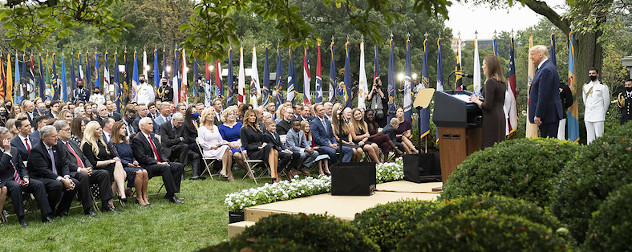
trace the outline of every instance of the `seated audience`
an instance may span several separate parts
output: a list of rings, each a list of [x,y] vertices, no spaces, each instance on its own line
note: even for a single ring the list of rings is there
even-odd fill
[[[165,196],[166,199],[173,203],[179,204],[183,203],[182,199],[176,196],[176,195],[180,190],[181,179],[184,173],[184,165],[176,162],[169,162],[168,158],[160,151],[160,143],[153,133],[153,129],[154,127],[151,118],[144,118],[139,121],[139,125],[141,132],[134,137],[132,141],[132,147],[134,155],[140,166],[144,167],[148,172],[149,178],[157,175],[161,175],[167,192]]]
[[[264,133],[265,141],[271,144],[273,149],[277,150],[279,159],[277,169],[282,171],[287,169],[289,164],[290,169],[287,175],[290,180],[296,175],[298,175],[298,172],[296,168],[299,168],[302,174],[309,175],[308,171],[302,167],[300,167],[300,152],[294,152],[286,147],[282,142],[279,135],[276,131],[276,123],[272,120],[270,120],[265,123],[267,129]]]
[[[398,141],[396,136],[395,129],[395,128],[399,126],[399,120],[395,117],[391,119],[390,123],[386,125],[382,131],[384,135],[388,136],[391,141],[396,147],[396,148],[400,150],[404,150],[407,154],[411,154],[411,150],[409,149],[407,145],[405,145]]]
[[[61,146],[58,145],[58,134],[56,130],[53,126],[48,125],[40,128],[41,140],[34,145],[29,154],[27,165],[27,170],[30,176],[35,179],[43,182],[48,196],[49,205],[56,216],[67,216],[73,199],[81,187],[76,179],[70,177],[68,159]],[[43,222],[51,222],[52,218],[49,216],[42,216]],[[91,192],[81,192],[85,194]]]
[[[243,125],[242,122],[236,121],[236,107],[227,107],[222,114],[222,120],[224,123],[218,127],[220,133],[223,139],[229,142],[228,144],[233,154],[233,162],[238,164],[245,169],[247,167],[244,161],[245,160],[242,152],[244,149],[240,140],[240,131]]]
[[[230,181],[234,181],[231,168],[232,164],[232,152],[228,145],[228,141],[224,140],[219,132],[219,128],[214,124],[215,117],[215,113],[213,109],[205,109],[202,114],[200,121],[201,126],[198,132],[198,140],[203,152],[203,157],[207,158],[211,158],[222,161],[222,168],[220,172],[221,177]]]
[[[319,154],[320,153],[329,155],[331,163],[337,163],[336,151],[338,148],[338,143],[334,135],[333,129],[331,124],[328,120],[324,118],[325,114],[323,104],[316,104],[315,106],[316,118],[313,119],[310,124],[313,138],[314,145],[318,147]],[[341,154],[343,155],[342,162],[350,162],[353,154],[353,149],[346,146],[342,146]]]
[[[28,227],[25,217],[23,191],[34,195],[40,209],[43,222],[51,220],[52,211],[48,201],[46,191],[43,183],[36,179],[31,179],[28,172],[16,147],[12,147],[10,143],[10,134],[7,128],[0,127],[0,141],[2,153],[0,159],[0,211],[3,210],[4,205],[7,194],[10,195],[14,211],[17,216],[18,222],[21,226]],[[25,119],[28,124],[28,118]]]
[[[264,134],[257,122],[257,118],[255,112],[251,110],[246,110],[244,116],[244,125],[240,131],[240,137],[249,159],[262,160],[269,165],[272,181],[273,183],[279,182],[282,178],[277,174],[278,156],[279,158],[278,151],[270,144],[264,142]]]
[[[128,187],[136,187],[136,203],[145,206],[150,205],[147,194],[148,180],[148,171],[141,167],[138,161],[135,159],[133,151],[126,136],[127,132],[125,124],[121,121],[114,123],[113,128],[112,137],[110,142],[114,147],[115,152],[121,161],[123,168],[126,173],[128,182]]]
[[[332,120],[333,133],[335,137],[337,142],[341,143],[344,147],[348,147],[352,149],[353,153],[352,162],[360,162],[363,156],[363,151],[361,147],[353,143],[352,137],[350,133],[349,124],[343,120],[341,123],[340,115],[340,111],[343,109],[341,104],[338,103],[334,105],[334,113]],[[343,118],[345,116],[343,111]]]
[[[71,140],[76,141],[74,142],[80,143],[83,138],[83,132],[85,131],[86,125],[87,123],[85,118],[81,117],[76,117],[72,122],[70,125],[71,127]]]
[[[65,153],[68,160],[70,176],[80,182],[75,186],[79,186],[79,197],[84,207],[84,214],[92,216],[97,216],[93,211],[91,184],[97,184],[100,197],[102,201],[102,212],[118,212],[114,207],[111,201],[113,197],[111,185],[111,178],[107,171],[103,170],[93,170],[93,166],[81,150],[78,143],[70,140],[70,127],[67,121],[63,120],[57,120],[53,125],[58,132],[58,144]]]
[[[30,123],[26,117],[21,117],[16,120],[16,126],[19,132],[18,136],[14,137],[11,141],[11,146],[17,149],[20,154],[22,161],[27,161],[30,153],[33,147],[37,142],[30,134],[31,132],[31,127]]]
[[[356,108],[352,110],[352,114],[351,123],[347,125],[349,125],[349,129],[354,143],[362,148],[369,156],[373,162],[380,163],[379,154],[380,152],[377,144],[370,142],[369,139],[370,135],[368,131],[368,127],[364,120],[363,113],[360,109]]]
[[[299,153],[300,158],[297,167],[299,167],[299,170],[306,170],[314,164],[314,162],[319,155],[319,153],[312,148],[311,143],[307,141],[305,134],[301,129],[301,121],[296,119],[291,120],[292,128],[287,134],[286,139],[286,145],[288,149],[296,153]],[[322,169],[323,168],[319,169],[319,173],[322,174]],[[307,122],[306,125],[310,125]]]
[[[411,132],[412,127],[410,122],[405,120],[404,117],[404,111],[401,107],[397,109],[395,118],[397,118],[399,123],[398,127],[395,128],[395,132],[397,137],[397,140],[401,142],[403,144],[412,152],[407,154],[416,154],[419,152],[418,151],[414,146],[409,138],[410,137],[412,133]]]
[[[379,125],[375,120],[375,112],[371,109],[365,110],[365,121],[367,125],[368,133],[370,134],[369,141],[377,144],[381,149],[383,154],[386,155],[393,149],[397,155],[400,156],[404,153],[396,147],[389,137],[382,132],[378,132]]]
[[[103,138],[101,126],[95,120],[87,124],[82,142],[81,143],[81,149],[89,161],[93,165],[96,170],[105,170],[109,173],[110,177],[114,182],[112,185],[112,192],[118,192],[118,197],[121,201],[126,202],[125,183],[126,175],[120,160],[108,147]]]
[[[330,175],[330,172],[328,166],[328,161],[329,157],[327,154],[319,153],[319,155],[315,160],[316,163],[319,170],[319,175],[321,175],[325,174]],[[301,130],[304,132],[307,143],[307,145],[311,147],[314,151],[318,151],[319,147],[315,146],[312,136],[310,123],[306,121],[301,121],[300,124]],[[324,162],[325,168],[323,173],[323,171],[323,164]],[[328,159],[326,160],[323,162],[323,159]]]
[[[284,112],[282,115],[281,119],[277,124],[277,131],[279,135],[286,135],[287,133],[291,128],[291,124],[290,122],[294,117],[293,109],[289,106],[285,106],[284,108]]]

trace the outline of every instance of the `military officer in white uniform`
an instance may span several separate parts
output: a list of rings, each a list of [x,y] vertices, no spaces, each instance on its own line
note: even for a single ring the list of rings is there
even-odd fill
[[[148,104],[155,101],[155,91],[153,87],[147,83],[144,75],[140,75],[139,78],[139,84],[136,95],[136,100],[138,104]]]
[[[587,134],[587,144],[590,144],[594,139],[603,135],[604,129],[604,121],[610,102],[609,98],[610,96],[609,91],[607,86],[600,83],[598,79],[599,74],[597,68],[591,68],[589,71],[589,77],[591,81],[583,86],[582,94],[585,107],[584,117]]]
[[[620,124],[622,125],[631,120],[632,118],[632,79],[629,79],[625,81],[625,90],[618,95],[617,104],[620,109],[621,115],[621,119]]]
[[[99,87],[95,87],[94,86],[92,95],[90,95],[89,101],[94,103],[98,105],[104,105],[105,103],[105,99],[103,95],[99,93],[101,92],[100,91]]]

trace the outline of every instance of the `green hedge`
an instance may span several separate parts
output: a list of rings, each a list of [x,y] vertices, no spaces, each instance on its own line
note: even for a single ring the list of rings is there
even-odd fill
[[[523,218],[503,215],[487,214],[489,215],[456,216],[452,218],[424,223],[408,237],[397,244],[397,251],[515,251],[564,251],[568,250],[563,240],[555,235],[552,231],[543,225],[534,223]]]
[[[573,158],[582,147],[567,141],[561,141],[554,139],[538,139],[517,139],[505,141],[490,148],[473,153],[460,164],[444,185],[440,199],[452,199],[461,196],[490,193],[494,195],[502,195],[532,201],[541,206],[547,206],[550,201],[550,194],[553,188],[555,179],[566,163]]]
[[[277,243],[269,241],[281,241],[285,243],[291,242],[290,245],[298,250],[298,248],[306,248],[299,251],[379,251],[379,247],[374,242],[367,238],[357,229],[349,223],[331,216],[298,214],[299,215],[276,214],[261,219],[254,225],[245,229],[245,231],[234,237],[227,243],[223,243],[210,248],[211,251],[215,250],[222,251],[238,251],[242,249],[251,249],[255,248],[262,251],[272,251],[278,248]]]
[[[224,242],[212,247],[203,248],[199,251],[220,252],[234,252],[249,251],[253,252],[257,251],[266,252],[264,251],[287,252],[292,252],[299,251],[304,252],[313,251],[317,251],[306,246],[293,241],[279,238],[271,239],[273,238],[262,238],[264,239],[248,240],[236,240],[228,242]]]
[[[395,249],[397,243],[416,229],[418,223],[425,219],[426,215],[435,209],[435,203],[430,201],[409,200],[411,201],[402,201],[384,204],[366,210],[356,215],[355,219],[351,223],[355,226],[368,237],[375,241],[382,251],[391,251]]]
[[[430,220],[435,221],[452,218],[459,215],[474,214],[499,214],[520,217],[535,223],[541,224],[555,231],[565,227],[557,218],[544,209],[529,201],[501,196],[488,195],[477,195],[462,197],[451,200],[446,200],[437,204],[435,210],[426,217]]]
[[[591,221],[585,244],[585,251],[630,251],[630,233],[632,229],[632,202],[632,184],[628,184],[613,192],[601,205]]]
[[[624,185],[632,183],[632,123],[628,123],[622,126],[615,127],[602,137],[598,138],[580,152],[562,171],[552,194],[551,212],[561,221],[567,224],[572,234],[579,243],[584,243],[589,221],[592,217],[592,213],[597,210],[610,193]]]

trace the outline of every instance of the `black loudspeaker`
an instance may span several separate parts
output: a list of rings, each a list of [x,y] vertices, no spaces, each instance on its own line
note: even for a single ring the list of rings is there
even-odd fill
[[[433,152],[429,153],[409,154],[403,156],[404,180],[419,183],[423,181],[441,180],[441,168],[440,161],[439,152]]]
[[[368,196],[372,195],[376,184],[376,163],[372,162],[364,162],[360,163],[339,163],[331,167],[331,195],[358,196]]]

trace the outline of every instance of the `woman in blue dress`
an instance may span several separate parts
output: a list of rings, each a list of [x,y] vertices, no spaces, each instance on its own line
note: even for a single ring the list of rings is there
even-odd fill
[[[243,125],[242,122],[237,122],[237,107],[231,106],[224,110],[221,116],[223,124],[219,126],[219,131],[223,139],[229,142],[228,146],[230,147],[233,154],[233,163],[237,163],[245,169],[246,165],[244,161],[244,157],[242,153],[244,149],[241,145],[240,135],[240,131]]]
[[[127,131],[125,123],[121,121],[114,123],[112,129],[111,144],[112,144],[116,153],[115,153],[121,161],[124,169],[127,174],[128,182],[128,187],[136,187],[136,203],[145,206],[150,205],[147,194],[148,178],[147,170],[143,169],[134,158],[133,151],[126,136]]]

